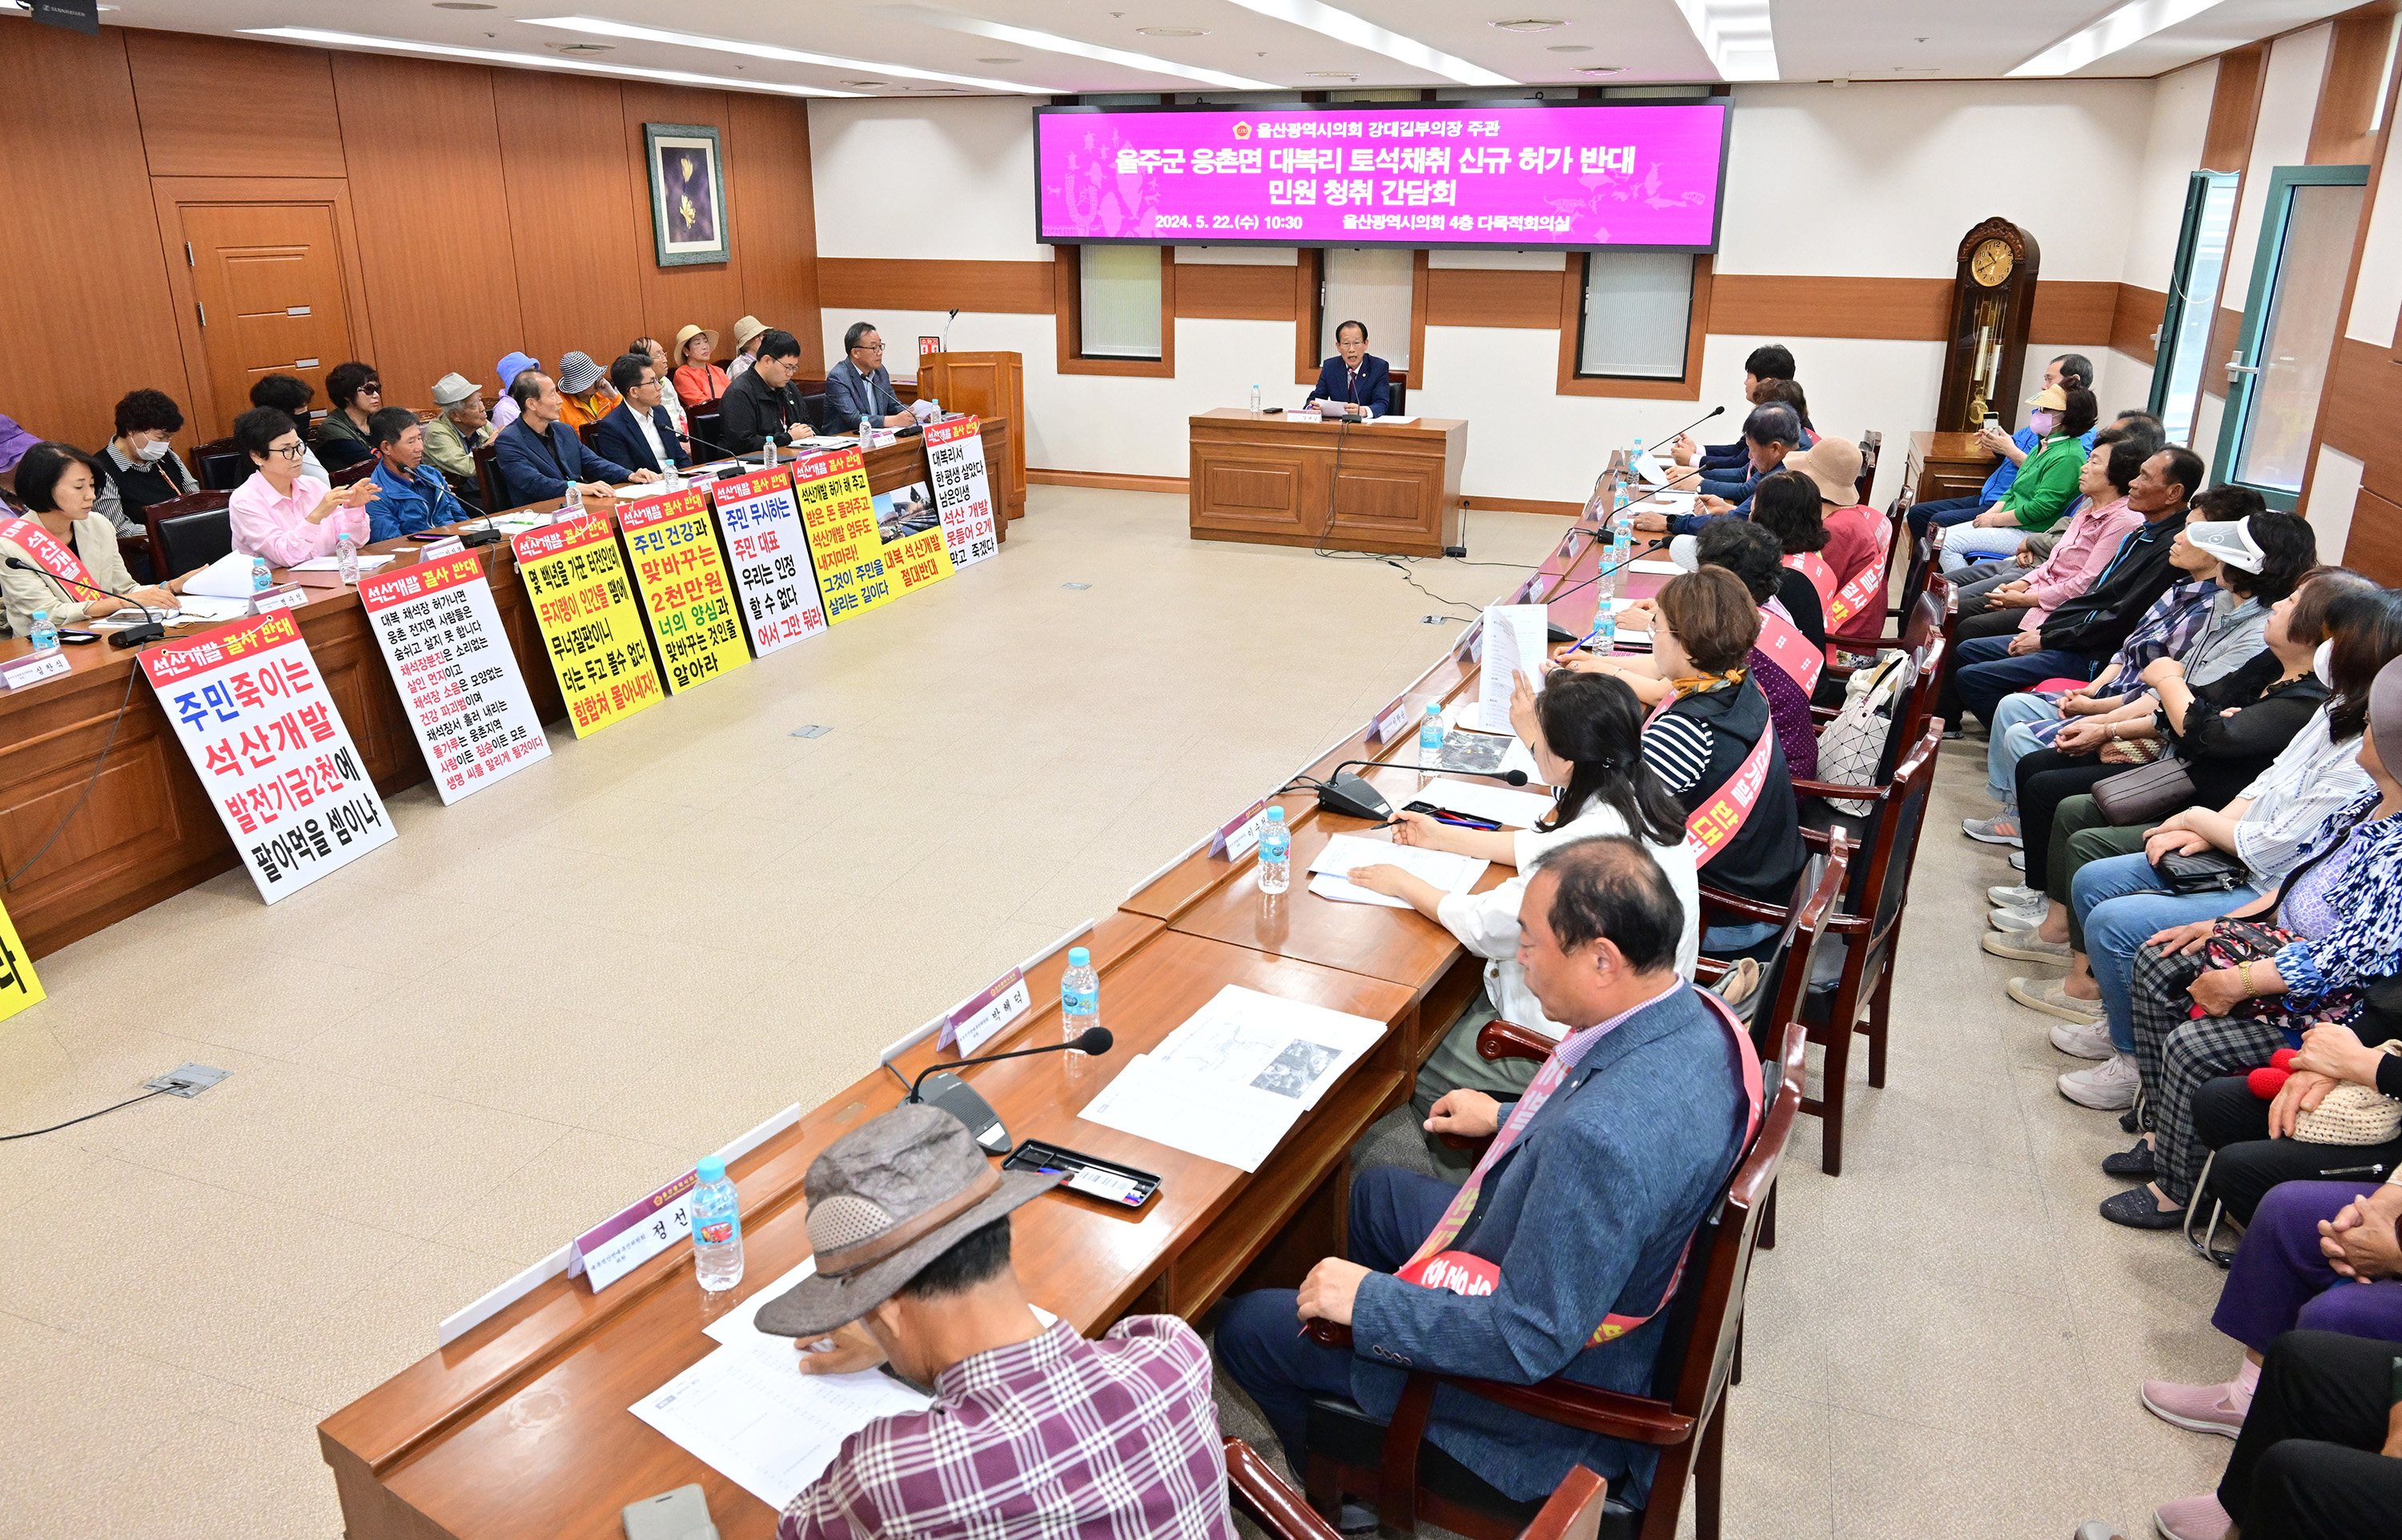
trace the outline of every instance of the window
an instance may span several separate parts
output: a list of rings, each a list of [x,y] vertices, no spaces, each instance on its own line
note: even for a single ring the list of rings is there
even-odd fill
[[[2215,460],[2220,482],[2254,488],[2274,507],[2291,511],[2298,503],[2324,386],[2331,366],[2366,187],[2367,166],[2285,166],[2274,169],[2245,309],[2241,343],[2229,369],[2230,382]]]
[[[2161,419],[2169,443],[2190,446],[2204,384],[2203,372],[2209,362],[2209,336],[2216,312],[2229,241],[2238,203],[2240,182],[2238,173],[2200,171],[2191,174],[2169,295],[2159,331],[2149,410]]]
[[[1318,359],[1336,356],[1335,330],[1344,321],[1358,320],[1368,329],[1373,353],[1386,360],[1392,370],[1405,373],[1411,364],[1411,319],[1414,296],[1415,253],[1409,249],[1374,248],[1366,249],[1329,249],[1324,252],[1319,309]]]
[[[1697,400],[1698,376],[1709,306],[1711,258],[1686,254],[1603,250],[1570,257],[1563,281],[1558,393]]]
[[[1054,305],[1059,372],[1166,377],[1174,376],[1173,248],[1096,244],[1055,247]]]

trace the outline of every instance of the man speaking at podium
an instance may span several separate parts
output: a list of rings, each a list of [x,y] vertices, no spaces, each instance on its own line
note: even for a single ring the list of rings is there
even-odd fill
[[[1354,319],[1341,323],[1336,331],[1337,356],[1323,361],[1320,376],[1308,405],[1359,418],[1386,416],[1390,410],[1390,369],[1386,361],[1367,353],[1368,333],[1364,323]]]

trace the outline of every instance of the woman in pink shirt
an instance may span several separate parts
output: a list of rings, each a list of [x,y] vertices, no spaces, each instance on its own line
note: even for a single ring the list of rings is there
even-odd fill
[[[255,408],[239,415],[234,423],[235,443],[255,461],[255,473],[231,494],[228,504],[233,552],[264,557],[272,567],[286,568],[335,553],[339,537],[348,532],[361,546],[367,543],[370,523],[364,505],[379,494],[371,477],[338,490],[299,473],[305,447],[293,419],[275,408]]]
[[[2018,630],[2033,631],[2062,603],[2085,592],[2111,561],[2127,534],[2144,523],[2144,516],[2128,506],[2128,491],[2144,461],[2157,449],[2146,437],[2140,435],[2095,444],[2080,473],[2081,502],[2050,556],[2024,577],[1994,588],[1984,597],[1988,609],[2021,611]]]

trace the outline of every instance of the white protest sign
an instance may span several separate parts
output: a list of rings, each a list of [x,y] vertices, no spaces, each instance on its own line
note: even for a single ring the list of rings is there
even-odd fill
[[[997,553],[996,521],[977,419],[969,417],[926,426],[923,437],[935,502],[954,571],[985,559]]]
[[[756,657],[762,657],[828,627],[789,469],[781,466],[717,481],[710,489],[729,557],[729,566]]]
[[[463,552],[361,578],[359,595],[438,792],[447,805],[550,753],[549,746],[500,619],[478,552]]]

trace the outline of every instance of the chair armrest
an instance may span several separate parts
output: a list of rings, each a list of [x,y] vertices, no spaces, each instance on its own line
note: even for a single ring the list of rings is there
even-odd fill
[[[1810,779],[1796,777],[1790,781],[1796,796],[1811,796],[1826,799],[1883,801],[1889,793],[1889,785],[1850,786]]]
[[[1540,1063],[1549,1058],[1557,1044],[1526,1027],[1496,1017],[1480,1030],[1476,1045],[1480,1055],[1488,1061],[1521,1059]]]
[[[1819,722],[1831,722],[1841,715],[1840,709],[1836,708],[1814,706],[1810,708],[1813,719]]]
[[[1222,1445],[1231,1499],[1276,1540],[1341,1540],[1339,1532],[1309,1507],[1302,1494],[1294,1491],[1256,1451],[1240,1438],[1227,1437]]]
[[[1672,1409],[1665,1402],[1586,1386],[1556,1377],[1530,1386],[1436,1375],[1443,1382],[1500,1405],[1546,1421],[1612,1437],[1658,1446],[1670,1446],[1685,1442],[1694,1434],[1694,1419]]]
[[[1738,914],[1753,920],[1781,924],[1789,917],[1789,910],[1785,906],[1769,904],[1712,888],[1705,885],[1701,890],[1701,901],[1704,910]]]
[[[1695,979],[1698,983],[1707,984],[1714,983],[1732,970],[1733,965],[1705,956],[1697,956]]]

